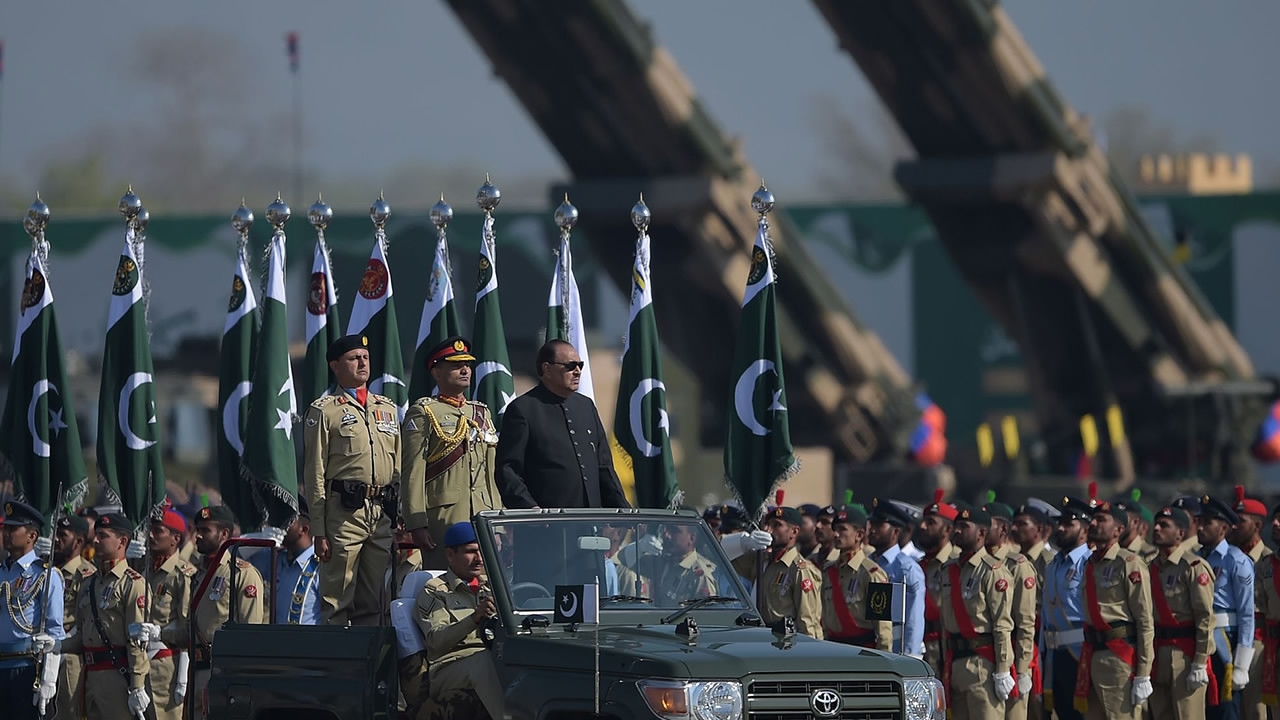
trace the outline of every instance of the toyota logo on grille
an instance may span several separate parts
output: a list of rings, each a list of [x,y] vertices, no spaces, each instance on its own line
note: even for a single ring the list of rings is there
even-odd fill
[[[813,692],[810,699],[811,708],[815,716],[823,718],[831,718],[839,714],[842,704],[841,696],[833,689],[822,688]]]

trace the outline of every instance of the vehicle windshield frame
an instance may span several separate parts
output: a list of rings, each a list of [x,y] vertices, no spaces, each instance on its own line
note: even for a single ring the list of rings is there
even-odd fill
[[[473,517],[486,568],[502,566],[494,539],[496,527],[540,523],[571,523],[596,522],[603,524],[650,524],[679,523],[701,528],[697,545],[700,555],[704,548],[714,553],[710,561],[726,569],[724,580],[732,585],[732,592],[717,591],[718,595],[737,595],[739,603],[710,604],[689,614],[709,620],[714,624],[729,624],[742,614],[759,615],[752,594],[748,592],[714,534],[698,513],[688,510],[622,509],[569,509],[505,510],[484,511]],[[624,602],[619,604],[601,603],[600,625],[655,624],[673,612],[673,608],[657,604]],[[513,630],[532,617],[541,616],[552,622],[554,611],[541,609],[519,609],[514,606],[506,572],[485,572],[505,625]]]

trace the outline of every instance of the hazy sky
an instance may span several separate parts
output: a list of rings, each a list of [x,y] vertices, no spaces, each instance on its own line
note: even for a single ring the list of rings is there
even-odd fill
[[[309,165],[374,178],[408,162],[486,168],[496,175],[565,174],[560,161],[443,1],[391,2],[384,0],[226,0],[210,3],[134,0],[128,2],[11,0],[0,4],[0,37],[4,42],[4,74],[0,82],[0,173],[23,185],[33,180],[45,156],[103,126],[128,127],[160,102],[155,93],[132,78],[129,45],[144,36],[191,25],[236,33],[247,74],[233,90],[223,89],[228,105],[264,116],[288,111],[292,92],[282,36],[289,29],[300,31]],[[1142,106],[1184,135],[1216,135],[1225,150],[1280,160],[1275,129],[1280,107],[1272,75],[1280,64],[1280,3],[1268,0],[1207,3],[1200,0],[1012,0],[1004,4],[1059,89],[1077,110],[1098,117],[1120,106]],[[815,98],[828,93],[854,116],[865,116],[875,97],[811,4],[795,0],[633,0],[634,12],[652,23],[657,41],[668,47],[724,130],[744,138],[749,156],[781,198],[811,187],[825,158],[812,113]],[[136,137],[136,162],[146,162],[147,137]]]

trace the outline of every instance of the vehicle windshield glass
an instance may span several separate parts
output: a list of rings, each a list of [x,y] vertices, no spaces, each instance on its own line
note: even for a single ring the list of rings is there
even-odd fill
[[[752,607],[734,577],[736,573],[723,559],[717,541],[698,517],[667,517],[658,522],[621,517],[601,518],[542,518],[496,519],[492,523],[495,534],[500,534],[502,572],[513,609],[519,612],[552,612],[555,587],[598,584],[601,614],[616,610],[656,609],[673,610],[703,598],[715,597],[713,608],[744,609]]]

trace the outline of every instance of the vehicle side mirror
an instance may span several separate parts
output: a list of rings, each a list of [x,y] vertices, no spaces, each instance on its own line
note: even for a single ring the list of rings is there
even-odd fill
[[[611,543],[608,538],[597,536],[580,536],[578,539],[578,550],[601,552],[608,552],[611,548]]]

